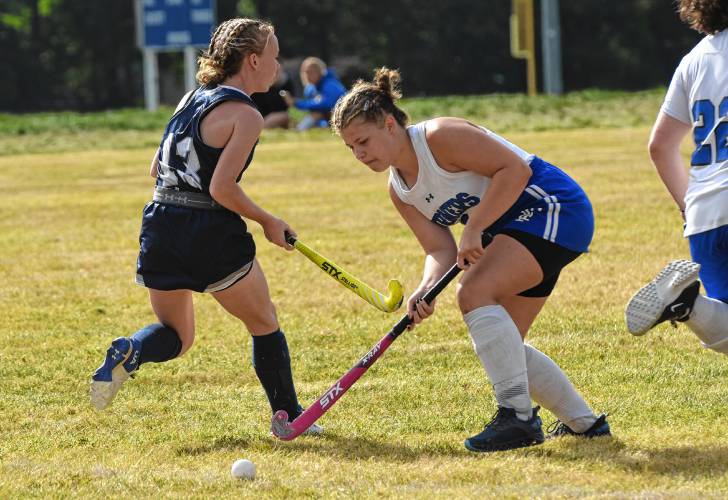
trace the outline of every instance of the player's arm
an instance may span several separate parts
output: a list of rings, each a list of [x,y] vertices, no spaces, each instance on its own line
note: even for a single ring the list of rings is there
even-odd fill
[[[158,148],[155,153],[150,166],[150,176],[156,179],[157,175],[158,177],[158,173],[159,157],[160,149]]]
[[[685,197],[689,180],[680,151],[680,146],[683,139],[691,130],[691,126],[661,111],[652,129],[648,147],[650,157],[662,181],[682,212],[685,208]]]
[[[210,183],[210,194],[218,203],[248,219],[254,220],[261,225],[268,240],[277,245],[287,249],[293,248],[285,242],[285,230],[295,235],[294,231],[282,220],[269,213],[250,199],[236,181],[245,161],[252,150],[263,128],[263,118],[254,108],[243,103],[227,102],[219,107],[227,106],[227,110],[221,110],[220,117],[214,126],[220,128],[214,132],[229,131],[229,136],[217,164]]]
[[[390,185],[389,191],[390,198],[402,217],[413,232],[425,253],[425,261],[422,279],[420,283],[410,296],[407,303],[407,310],[415,325],[419,323],[434,312],[435,302],[429,305],[419,300],[446,272],[455,261],[457,253],[457,247],[451,231],[447,228],[439,226],[425,217],[414,207],[403,202]]]
[[[471,264],[477,261],[484,253],[481,240],[481,233],[495,222],[514,204],[525,188],[532,173],[531,168],[515,153],[478,127],[462,119],[450,118],[443,118],[428,122],[427,140],[430,148],[439,165],[454,170],[468,170],[490,178],[491,183],[480,203],[470,211],[468,221],[461,237],[457,258],[458,265],[464,269],[466,260]]]

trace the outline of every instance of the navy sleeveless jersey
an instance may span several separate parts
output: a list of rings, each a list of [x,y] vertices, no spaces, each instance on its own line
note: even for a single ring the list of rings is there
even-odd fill
[[[157,186],[187,192],[193,192],[209,194],[209,187],[215,168],[223,149],[209,146],[203,142],[200,132],[200,122],[213,108],[226,101],[238,101],[256,107],[250,97],[236,88],[225,86],[210,87],[204,86],[195,90],[179,110],[173,115],[166,128],[160,146]],[[253,159],[255,145],[236,180],[241,179],[243,173]]]

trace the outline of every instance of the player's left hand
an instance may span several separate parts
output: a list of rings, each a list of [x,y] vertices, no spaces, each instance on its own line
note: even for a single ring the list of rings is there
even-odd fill
[[[479,259],[484,254],[484,250],[482,243],[481,231],[474,228],[470,228],[466,226],[461,236],[457,257],[457,265],[462,269],[467,269]]]

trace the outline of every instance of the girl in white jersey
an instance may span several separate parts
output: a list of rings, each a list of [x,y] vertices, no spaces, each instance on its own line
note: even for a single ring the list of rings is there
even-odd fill
[[[562,421],[551,435],[575,434],[590,437],[610,434],[604,414],[597,418],[557,365],[550,358],[522,340],[553,289],[562,268],[588,249],[594,226],[591,204],[581,188],[564,172],[481,127],[457,118],[438,118],[407,127],[407,115],[397,107],[399,72],[381,67],[371,83],[360,81],[336,104],[331,125],[358,159],[375,172],[389,171],[390,198],[423,247],[426,255],[423,279],[408,301],[408,311],[416,325],[434,312],[434,304],[428,305],[420,299],[454,262],[466,270],[458,286],[457,298],[477,353],[493,385],[499,411],[481,433],[465,440],[465,446],[472,451],[494,451],[540,444],[544,439],[538,408],[532,409],[531,398],[554,413]],[[449,227],[457,222],[466,223],[458,246]],[[485,232],[495,237],[486,250],[482,243]]]
[[[707,35],[680,63],[673,77],[663,105],[653,128],[649,146],[650,155],[662,180],[681,211],[685,221],[684,235],[688,238],[692,261],[680,260],[669,263],[654,280],[637,292],[629,302],[625,314],[629,332],[640,336],[664,320],[685,322],[707,348],[728,355],[728,3],[724,0],[680,0],[680,17],[698,31]],[[689,173],[685,170],[680,151],[681,140],[692,130],[695,145]],[[702,280],[707,296],[700,295],[698,277]]]

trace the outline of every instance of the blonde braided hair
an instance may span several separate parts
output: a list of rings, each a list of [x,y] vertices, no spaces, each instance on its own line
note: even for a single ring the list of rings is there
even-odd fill
[[[199,69],[196,75],[197,81],[202,85],[214,85],[218,84],[239,71],[244,58],[251,53],[261,54],[275,30],[271,24],[261,20],[246,18],[235,18],[224,22],[219,25],[212,36],[208,50],[198,58]]]
[[[331,119],[331,129],[338,134],[356,118],[360,117],[366,122],[374,122],[381,125],[386,114],[392,114],[399,125],[405,128],[409,119],[406,113],[395,104],[403,95],[399,89],[400,75],[397,70],[382,67],[375,70],[375,74],[372,82],[367,82],[360,79],[354,85],[350,91],[338,101],[333,111]]]

